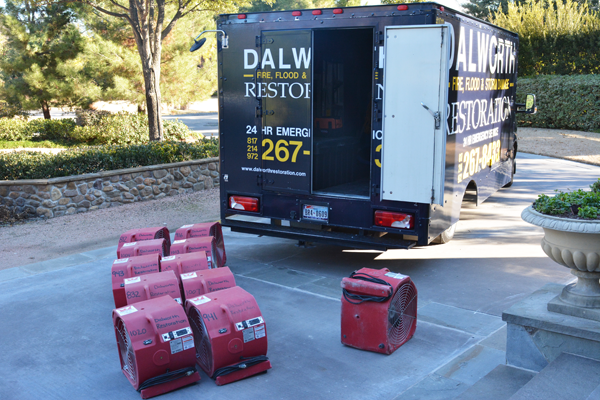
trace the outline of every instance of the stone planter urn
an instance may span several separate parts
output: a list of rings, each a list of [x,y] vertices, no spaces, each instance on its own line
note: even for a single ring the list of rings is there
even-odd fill
[[[565,286],[561,294],[548,303],[548,310],[584,318],[600,321],[600,220],[573,219],[547,215],[537,212],[530,206],[523,211],[521,216],[523,220],[531,224],[542,227],[545,235],[541,243],[542,248],[548,257],[559,264],[571,269],[571,273],[578,278],[576,283]]]

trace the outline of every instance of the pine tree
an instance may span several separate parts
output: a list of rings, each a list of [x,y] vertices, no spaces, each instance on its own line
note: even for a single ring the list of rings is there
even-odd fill
[[[0,91],[0,96],[10,105],[21,107],[26,110],[42,108],[44,118],[50,119],[50,106],[73,106],[85,101],[80,94],[90,91],[78,79],[78,75],[73,75],[73,65],[69,65],[70,61],[75,60],[83,48],[84,41],[78,29],[73,23],[75,16],[74,12],[63,4],[47,5],[38,5],[27,0],[23,1],[7,0],[5,7],[0,15],[0,27],[7,39],[0,64],[1,76],[4,84]]]

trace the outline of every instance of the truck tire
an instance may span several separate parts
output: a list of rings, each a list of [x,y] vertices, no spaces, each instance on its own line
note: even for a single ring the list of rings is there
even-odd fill
[[[432,243],[437,244],[443,244],[447,243],[453,239],[455,233],[456,227],[458,222],[457,222],[453,224],[432,241]]]

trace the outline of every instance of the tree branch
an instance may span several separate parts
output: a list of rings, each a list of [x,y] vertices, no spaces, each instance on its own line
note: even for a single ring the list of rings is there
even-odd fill
[[[129,10],[128,8],[120,4],[114,0],[110,0],[111,3],[120,8],[123,10],[128,12]]]
[[[87,4],[91,6],[95,9],[101,12],[114,17],[127,19],[127,20],[131,22],[131,20],[128,14],[112,12],[105,9],[95,4],[90,1],[83,1],[84,4]]]

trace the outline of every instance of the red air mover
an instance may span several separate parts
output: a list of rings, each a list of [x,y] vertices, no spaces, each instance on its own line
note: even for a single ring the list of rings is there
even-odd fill
[[[199,271],[183,274],[180,275],[184,295],[186,299],[189,299],[220,290],[230,288],[236,286],[235,278],[228,267],[224,267],[215,269]]]
[[[364,268],[352,273],[349,278],[343,278],[341,285],[343,289],[341,324],[341,340],[343,344],[360,349],[387,354],[391,354],[412,337],[416,329],[417,309],[417,290],[414,284],[408,276],[394,273],[385,268],[380,270]]]
[[[185,225],[175,231],[175,240],[207,236],[212,236],[215,238],[217,250],[216,256],[217,260],[217,265],[222,266],[226,264],[226,256],[222,231],[220,222],[213,222],[209,223],[202,223],[190,225]]]
[[[200,252],[186,253],[162,258],[161,263],[161,272],[173,270],[176,274],[178,276],[182,274],[200,270],[205,270],[210,269],[210,264],[207,257],[207,253],[203,251],[198,251]]]
[[[132,257],[115,260],[112,266],[112,281],[113,295],[116,309],[127,305],[126,295],[124,285],[124,279],[146,274],[159,272],[160,262],[160,254],[151,254],[151,255]]]
[[[118,245],[117,250],[117,257],[120,258],[120,250],[122,246],[126,243],[143,241],[155,239],[165,239],[166,243],[167,249],[169,248],[171,243],[170,238],[169,230],[165,227],[152,227],[148,228],[134,229],[128,231],[124,233],[120,236]],[[167,255],[168,255],[168,250],[166,251]]]
[[[194,335],[196,345],[197,361],[200,366],[219,386],[243,379],[272,368],[270,362],[266,356],[267,350],[267,340],[265,323],[254,297],[240,287],[236,286],[187,300],[186,309]]]
[[[171,255],[175,255],[202,251],[206,251],[210,267],[213,268],[221,267],[224,265],[222,259],[214,258],[218,253],[215,238],[210,236],[202,237],[178,240],[175,240],[171,248]]]
[[[133,257],[151,254],[159,254],[162,256],[169,256],[169,248],[166,243],[165,239],[154,239],[138,242],[124,243],[120,250],[117,251],[118,258],[124,258]]]
[[[169,296],[180,304],[182,304],[182,298],[178,279],[173,271],[155,273],[124,279],[124,287],[128,306],[129,305],[154,298],[165,296]]]
[[[200,380],[200,377],[195,367],[196,362],[194,340],[190,325],[182,307],[167,296],[164,296],[113,310],[113,321],[120,358],[121,367],[124,374],[136,390],[141,393],[141,397],[145,399],[169,392]]]

